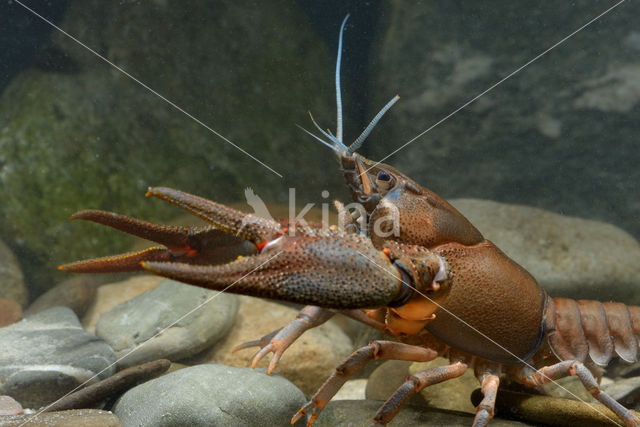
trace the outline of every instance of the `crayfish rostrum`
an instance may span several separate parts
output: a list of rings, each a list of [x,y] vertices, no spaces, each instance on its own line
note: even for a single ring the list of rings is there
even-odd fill
[[[325,138],[314,136],[336,152],[354,200],[362,207],[357,216],[336,201],[341,227],[327,228],[263,219],[184,192],[167,188],[151,188],[147,194],[169,202],[207,221],[211,226],[187,227],[158,225],[117,214],[96,210],[80,211],[72,217],[104,224],[164,245],[138,252],[72,263],[60,267],[64,271],[90,273],[132,271],[146,271],[194,285],[217,290],[306,304],[296,319],[278,331],[243,346],[262,346],[252,364],[273,352],[268,372],[272,373],[282,353],[305,331],[323,323],[338,311],[391,335],[392,341],[375,341],[357,350],[343,362],[302,409],[293,418],[292,423],[310,413],[310,425],[346,380],[372,359],[428,361],[445,354],[451,364],[411,375],[380,408],[374,418],[375,425],[387,424],[411,395],[430,385],[461,376],[469,368],[474,368],[485,397],[478,406],[474,426],[486,425],[493,415],[497,389],[502,378],[518,381],[533,388],[565,376],[576,375],[592,395],[631,427],[639,422],[631,412],[599,389],[597,377],[615,354],[627,361],[637,361],[640,332],[640,307],[628,307],[623,304],[549,297],[533,277],[481,234],[462,214],[433,192],[386,164],[373,162],[355,152],[382,115],[399,99],[394,97],[351,146],[344,145],[340,113],[335,135],[318,128]],[[338,89],[338,112],[342,109]],[[340,67],[340,50],[336,74]]]

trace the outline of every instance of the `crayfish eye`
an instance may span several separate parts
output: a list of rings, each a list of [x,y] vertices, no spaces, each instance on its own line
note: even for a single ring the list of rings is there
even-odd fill
[[[375,183],[379,190],[385,191],[386,190],[390,188],[393,184],[393,180],[390,174],[384,171],[379,171],[376,177]]]
[[[384,171],[380,171],[377,176],[377,180],[382,181],[389,181],[391,180],[391,176],[386,172]]]

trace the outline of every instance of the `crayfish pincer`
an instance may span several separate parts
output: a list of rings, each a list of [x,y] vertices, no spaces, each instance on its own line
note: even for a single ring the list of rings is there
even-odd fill
[[[639,425],[634,415],[598,387],[601,370],[615,355],[627,361],[637,361],[640,335],[640,307],[628,307],[623,304],[549,297],[532,276],[484,237],[465,217],[439,196],[388,165],[375,162],[355,153],[386,110],[398,100],[397,95],[388,103],[350,147],[343,144],[341,114],[335,134],[319,129],[324,138],[313,136],[332,149],[338,157],[354,201],[362,207],[355,215],[338,202],[339,229],[303,226],[255,217],[194,195],[167,188],[152,188],[147,194],[169,202],[207,221],[211,225],[202,227],[163,226],[104,211],[81,211],[73,217],[94,221],[162,244],[144,251],[72,263],[60,267],[64,271],[90,273],[145,271],[206,288],[305,304],[297,319],[276,332],[239,347],[261,346],[253,365],[270,352],[275,353],[267,372],[272,373],[282,353],[305,331],[323,323],[338,311],[387,333],[394,340],[374,341],[356,351],[342,363],[291,421],[307,416],[311,425],[345,381],[372,359],[428,361],[442,355],[449,358],[450,364],[410,375],[373,416],[375,425],[386,425],[410,396],[431,385],[458,377],[472,367],[485,396],[477,407],[474,425],[485,426],[493,416],[498,385],[506,378],[538,390],[542,384],[575,374],[590,393],[628,426]],[[342,110],[338,86],[338,112]],[[339,51],[336,77],[341,68]]]

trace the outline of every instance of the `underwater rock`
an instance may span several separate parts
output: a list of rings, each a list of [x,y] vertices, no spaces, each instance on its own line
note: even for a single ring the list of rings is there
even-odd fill
[[[388,360],[383,363],[374,370],[369,377],[365,392],[366,399],[385,401],[401,386],[409,375],[409,368],[413,362],[398,360]],[[425,403],[421,394],[415,394],[407,400],[407,403],[415,405],[424,405]]]
[[[333,397],[332,400],[352,400],[365,399],[365,394],[368,381],[367,379],[348,379],[343,385],[337,392]]]
[[[630,378],[621,378],[609,384],[602,386],[602,388],[609,396],[618,401],[626,407],[638,411],[640,408],[640,377],[632,377]]]
[[[447,381],[432,385],[423,389],[420,393],[428,406],[444,409],[466,412],[473,414],[476,412],[475,407],[470,400],[471,393],[481,385],[476,378],[472,369],[467,369],[465,373],[460,377]],[[409,374],[413,375],[433,367],[447,365],[450,363],[447,358],[439,357],[429,362],[419,363],[412,363],[409,368]]]
[[[25,407],[36,408],[50,403],[97,374],[95,381],[111,376],[115,371],[115,367],[110,365],[116,360],[113,351],[105,342],[83,330],[75,314],[67,307],[55,307],[34,315],[10,326],[0,329],[0,394],[10,395]]]
[[[95,298],[97,285],[93,278],[87,275],[73,277],[60,283],[36,299],[25,311],[25,317],[56,306],[63,306],[72,309],[78,317],[82,317],[85,313]]]
[[[543,385],[543,388],[549,396],[582,401],[597,403],[597,401],[584,386],[578,377],[574,376],[570,376],[554,380],[554,381]],[[603,377],[599,383],[602,388],[606,384],[612,382],[610,378]]]
[[[89,308],[82,320],[83,325],[88,332],[95,333],[95,327],[102,315],[117,306],[145,292],[152,290],[165,280],[163,277],[148,275],[137,275],[126,280],[102,285],[97,288],[97,294],[93,303]]]
[[[237,297],[231,294],[221,293],[169,280],[165,280],[155,288],[121,304],[101,316],[96,326],[96,335],[103,339],[112,346],[118,359],[128,355],[123,359],[118,361],[118,368],[131,366],[160,358],[179,360],[192,355],[209,347],[226,335],[234,322],[238,306]],[[137,347],[134,353],[126,355]]]
[[[18,321],[22,318],[22,307],[16,302],[10,299],[4,298],[0,298],[0,328],[7,326],[14,323]]]
[[[324,324],[307,331],[286,350],[277,365],[275,372],[280,374],[293,383],[306,394],[313,394],[335,369],[353,350],[351,341],[339,327],[330,320]],[[255,347],[232,352],[237,345],[250,341],[256,340],[295,319],[298,310],[273,302],[245,296],[239,296],[240,303],[237,318],[229,334],[216,345],[204,353],[193,358],[188,363],[214,362],[232,366],[245,367],[250,366],[253,357],[259,348]],[[257,366],[266,368],[273,354],[268,354]]]
[[[376,130],[377,144],[363,144],[367,157],[382,159],[434,125],[439,124],[385,161],[445,198],[468,197],[529,205],[615,224],[640,239],[640,206],[637,189],[640,182],[640,152],[638,148],[638,114],[640,110],[640,59],[637,46],[639,3],[625,2],[453,115],[449,115],[612,6],[589,0],[556,3],[542,2],[531,4],[503,0],[494,2],[488,7],[482,2],[382,2],[377,31],[379,35],[371,49],[369,96],[370,117],[397,92],[403,96]]]
[[[116,415],[108,411],[93,409],[81,409],[56,412],[48,412],[39,414],[19,415],[2,417],[1,422],[3,427],[37,426],[48,427],[121,427],[122,425]]]
[[[379,408],[383,405],[384,401],[366,400],[344,400],[340,401],[330,401],[323,410],[313,427],[331,427],[336,426],[367,427],[371,426],[372,420]],[[409,405],[404,405],[392,421],[391,425],[404,426],[414,426],[439,427],[443,426],[468,427],[473,424],[474,415],[461,412],[450,411],[433,408]],[[496,417],[490,423],[490,427],[525,426],[531,425],[515,421],[504,420]]]
[[[621,301],[627,304],[640,304],[640,244],[630,235],[616,226],[601,222],[566,216],[528,206],[505,204],[485,200],[467,199],[456,199],[451,202],[458,209],[490,240],[533,275],[541,286],[553,297],[568,297],[573,298]]]
[[[244,200],[243,190],[248,184],[264,200],[286,199],[288,188],[302,185],[314,197],[327,187],[327,177],[335,188],[344,186],[333,155],[294,126],[310,124],[307,111],[312,110],[321,124],[335,126],[333,79],[334,58],[295,1],[277,0],[261,6],[228,0],[217,1],[215,6],[198,1],[104,2],[97,0],[71,0],[60,27],[282,175],[283,179],[56,30],[48,47],[64,53],[65,62],[73,65],[73,73],[50,72],[34,66],[13,78],[0,97],[0,232],[19,256],[29,260],[28,280],[38,294],[50,288],[56,265],[68,261],[128,250],[132,239],[107,228],[68,222],[69,215],[83,208],[103,208],[161,223],[181,211],[143,197],[148,186],[165,185],[224,202]],[[336,171],[319,180],[312,178],[327,170]]]
[[[68,54],[58,47],[54,46],[47,46],[38,51],[33,58],[32,65],[36,68],[45,72],[71,74],[77,73],[80,71],[79,66]]]
[[[250,368],[239,368],[213,364],[205,364],[178,370],[138,386],[125,393],[115,404],[113,410],[124,425],[149,426],[160,425],[242,425],[289,426],[291,418],[306,401],[302,392],[284,378],[276,374],[269,376],[262,370],[254,370]],[[302,421],[295,425],[304,425]]]
[[[28,292],[20,266],[15,256],[9,248],[0,239],[0,297],[10,299],[16,301],[24,308],[28,302]]]
[[[539,425],[600,427],[601,426],[619,426],[620,422],[614,413],[599,403],[586,404],[580,401],[547,396],[526,394],[500,388],[496,400],[496,414],[533,423]],[[476,405],[482,400],[482,394],[478,388],[472,395],[472,400]],[[639,413],[631,411],[635,417],[640,417]]]

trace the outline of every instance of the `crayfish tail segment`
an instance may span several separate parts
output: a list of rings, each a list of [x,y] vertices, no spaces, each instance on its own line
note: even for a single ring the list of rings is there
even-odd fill
[[[242,258],[227,264],[214,266],[192,265],[180,263],[144,262],[143,267],[152,273],[201,287],[247,295],[329,308],[347,309],[385,306],[396,298],[402,290],[402,278],[384,255],[371,247],[370,257],[376,257],[375,261],[384,265],[389,272],[382,271],[348,247],[348,240],[344,245],[330,238],[297,236],[283,236],[282,241],[262,254]]]
[[[146,195],[156,197],[170,203],[195,215],[228,233],[237,235],[257,245],[271,240],[283,234],[282,226],[276,221],[259,217],[236,210],[215,202],[187,193],[178,190],[162,187],[156,187],[148,190]]]
[[[157,261],[155,262],[169,261],[172,257],[165,247],[153,247],[141,251],[80,261],[75,262],[58,266],[58,270],[74,273],[105,273],[132,272],[143,271],[141,261]]]
[[[188,243],[188,227],[156,224],[131,217],[111,212],[99,210],[83,210],[72,215],[70,219],[80,219],[90,221],[111,227],[120,231],[148,240],[170,247],[185,247]]]

